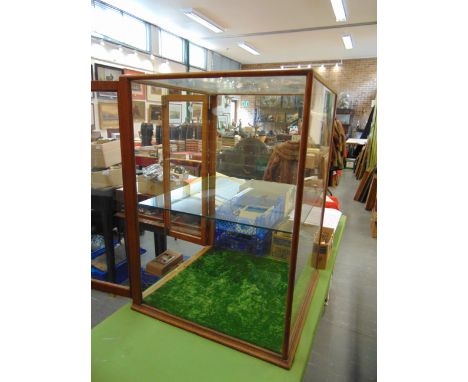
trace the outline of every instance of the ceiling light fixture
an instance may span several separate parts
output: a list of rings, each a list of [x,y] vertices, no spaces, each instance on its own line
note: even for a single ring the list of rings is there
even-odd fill
[[[351,36],[351,35],[347,34],[349,35],[343,35],[342,38],[345,48],[349,50],[349,49],[353,49],[353,42]]]
[[[183,9],[182,12],[188,17],[216,33],[220,33],[224,31],[225,30],[205,16],[191,8],[188,9]]]
[[[246,43],[242,41],[243,42],[238,43],[238,46],[242,48],[250,53],[254,55],[260,55],[260,53],[254,48]]]
[[[345,9],[344,7],[343,0],[330,0],[332,5],[333,10],[335,14],[336,20],[338,22],[342,22],[347,20],[346,15]]]

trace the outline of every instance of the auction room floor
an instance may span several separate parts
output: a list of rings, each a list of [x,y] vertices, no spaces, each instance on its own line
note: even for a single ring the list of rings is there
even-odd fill
[[[342,212],[348,217],[336,263],[331,285],[329,303],[319,324],[303,382],[377,381],[377,297],[377,267],[376,240],[370,237],[370,212],[364,210],[364,204],[354,201],[353,197],[359,183],[351,170],[344,170],[340,184],[332,193],[340,199]],[[129,299],[113,296],[93,290],[91,295],[92,305],[92,323],[93,327],[122,306],[128,303]]]

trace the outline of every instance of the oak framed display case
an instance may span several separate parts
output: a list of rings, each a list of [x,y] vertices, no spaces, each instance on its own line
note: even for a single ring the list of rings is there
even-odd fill
[[[291,367],[319,273],[312,259],[314,236],[321,235],[328,180],[328,162],[336,99],[336,93],[328,88],[320,77],[312,70],[262,70],[264,71],[200,72],[143,75],[124,75],[119,78],[118,104],[122,160],[127,248],[129,255],[130,289],[133,309],[163,321],[285,368]],[[223,148],[218,145],[217,117],[224,114],[217,102],[221,96],[252,97],[277,96],[302,98],[303,110],[291,139],[280,143],[268,151],[257,135],[257,125],[250,130],[255,132],[236,143],[239,149],[229,164],[235,168],[235,175],[216,172]],[[132,114],[132,89],[135,84],[160,89],[162,106],[162,142],[157,165],[159,189],[151,198],[140,201],[137,195],[135,152],[135,129],[138,125]],[[163,224],[167,235],[201,245],[202,249],[146,290],[142,292],[139,249],[139,220],[143,217],[157,225]],[[284,113],[282,103],[276,103],[274,113]],[[196,173],[186,169],[197,168]]]

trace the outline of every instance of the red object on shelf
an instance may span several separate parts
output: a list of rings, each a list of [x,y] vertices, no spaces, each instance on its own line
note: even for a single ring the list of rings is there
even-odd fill
[[[139,156],[135,156],[135,164],[139,166],[146,167],[156,163],[158,163],[158,158],[149,157]]]
[[[327,196],[327,199],[325,204],[325,208],[332,208],[338,210],[340,210],[340,206],[338,198],[334,196]]]

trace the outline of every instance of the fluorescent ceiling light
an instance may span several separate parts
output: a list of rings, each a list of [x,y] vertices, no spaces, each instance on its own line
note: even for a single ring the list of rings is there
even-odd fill
[[[344,45],[346,49],[352,49],[353,47],[353,42],[351,36],[352,35],[343,35],[342,38]]]
[[[222,28],[212,21],[210,20],[205,16],[201,14],[193,9],[185,9],[181,11],[188,17],[202,25],[216,33],[220,33],[224,31],[223,28]]]
[[[330,0],[332,5],[333,10],[335,14],[336,20],[338,22],[347,21],[346,14],[344,7],[343,0]]]
[[[256,49],[249,45],[244,42],[241,42],[237,45],[240,47],[244,49],[250,53],[254,55],[260,55],[260,54]]]

